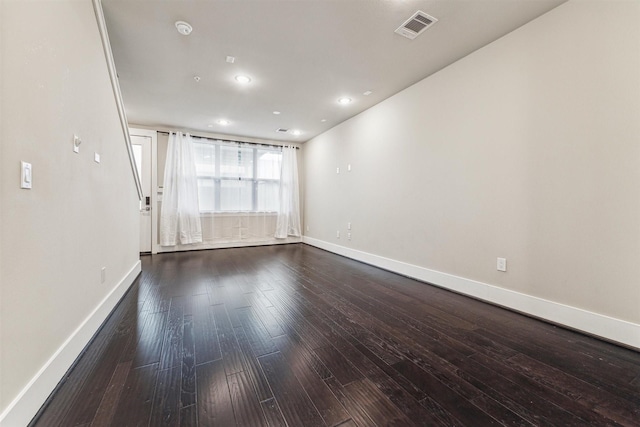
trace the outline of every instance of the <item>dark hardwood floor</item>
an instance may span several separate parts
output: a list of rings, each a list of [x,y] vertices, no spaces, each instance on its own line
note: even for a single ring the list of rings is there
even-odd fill
[[[143,272],[33,422],[33,426],[343,426],[512,426],[640,426],[640,353],[635,352],[301,244],[165,254],[143,257]]]

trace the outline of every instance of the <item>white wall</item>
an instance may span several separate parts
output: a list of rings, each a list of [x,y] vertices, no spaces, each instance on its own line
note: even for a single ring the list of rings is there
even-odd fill
[[[138,241],[138,204],[136,191],[91,1],[0,1],[2,103],[0,211],[2,226],[0,240],[1,259],[0,384],[0,424],[10,426],[25,425],[35,413],[139,270]],[[19,181],[21,159],[33,164],[33,190],[20,190]],[[79,155],[72,152],[72,138],[75,133],[82,138]],[[101,267],[106,267],[106,282],[101,284]],[[101,163],[94,163],[94,151],[101,154]]]
[[[376,263],[398,261],[414,267],[439,284],[640,347],[640,1],[578,1],[565,4],[305,144],[305,161],[307,242]],[[583,319],[573,323],[545,310],[567,310]],[[496,271],[496,257],[507,257],[508,273]],[[618,337],[609,325],[628,325],[627,337]],[[353,223],[352,241],[345,240],[347,221]],[[619,319],[607,326],[588,323],[606,321]],[[341,231],[343,239],[336,239],[336,229]],[[353,172],[345,172],[350,162]],[[508,302],[514,296],[520,303]]]

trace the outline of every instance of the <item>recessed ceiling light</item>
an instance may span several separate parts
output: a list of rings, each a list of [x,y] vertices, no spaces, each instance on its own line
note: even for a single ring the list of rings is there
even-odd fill
[[[196,82],[200,82],[201,81],[201,77],[196,75],[195,77],[194,75],[194,79]]]
[[[230,121],[225,119],[220,119],[215,122],[221,125],[225,126],[230,124]]]
[[[352,102],[352,99],[347,97],[342,97],[338,99],[338,103],[344,105],[348,104]]]
[[[302,134],[303,133],[299,130],[292,130],[291,133],[292,134],[295,136],[298,136]]]
[[[236,77],[235,75],[235,80],[240,83],[245,84],[251,82],[251,78],[247,76],[243,75],[237,75]]]
[[[235,57],[231,56],[227,56],[226,58],[226,62],[229,63],[234,63],[235,61]]]
[[[189,35],[192,31],[193,30],[192,26],[188,23],[183,21],[177,21],[176,23],[175,21],[175,26],[178,32],[183,35],[185,36]]]
[[[368,96],[372,94],[372,91],[368,90],[364,92],[363,95]]]
[[[325,122],[328,120],[325,119],[321,119],[321,122]]]
[[[275,115],[279,115],[282,113],[279,111],[273,111],[273,114]]]

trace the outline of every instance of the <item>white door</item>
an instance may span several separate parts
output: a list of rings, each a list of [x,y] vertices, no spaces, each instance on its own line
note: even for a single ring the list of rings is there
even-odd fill
[[[138,173],[141,182],[143,193],[143,199],[140,204],[140,253],[150,253],[152,250],[152,200],[151,200],[152,174],[151,137],[145,136],[131,135],[132,146]]]

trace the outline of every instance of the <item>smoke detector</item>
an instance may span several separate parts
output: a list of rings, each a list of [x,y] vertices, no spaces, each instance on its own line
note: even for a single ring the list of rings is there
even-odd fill
[[[409,39],[414,39],[428,28],[438,21],[437,19],[419,10],[415,13],[406,21],[399,27],[394,32]]]
[[[189,35],[192,31],[193,30],[192,26],[188,23],[183,21],[177,21],[176,23],[175,21],[175,26],[178,32],[183,35],[185,36]]]

